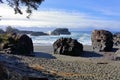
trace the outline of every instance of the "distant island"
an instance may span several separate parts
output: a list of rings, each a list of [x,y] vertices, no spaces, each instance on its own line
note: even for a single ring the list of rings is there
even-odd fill
[[[9,25],[6,29],[6,31],[5,31],[1,29],[0,30],[0,34],[7,33],[13,33],[26,34],[30,34],[32,36],[39,36],[52,35],[70,35],[72,33],[67,29],[69,28],[57,28],[51,32],[50,33],[46,33],[41,31],[33,31],[21,30],[14,28],[10,26]]]

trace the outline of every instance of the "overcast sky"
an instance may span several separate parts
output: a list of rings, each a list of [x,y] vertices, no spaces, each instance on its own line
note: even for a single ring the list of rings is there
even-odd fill
[[[97,29],[102,29],[115,30],[119,31],[120,29],[120,0],[45,0],[41,5],[38,11],[33,11],[33,13],[30,19],[28,19],[26,18],[27,14],[25,13],[22,15],[17,14],[17,15],[14,14],[14,10],[6,5],[4,4],[0,4],[0,16],[2,16],[2,20],[0,21],[0,25],[6,25],[4,26],[10,25],[15,27],[19,26],[24,27],[36,27],[47,28],[60,27],[77,28],[83,30],[88,29],[86,30]],[[23,12],[25,11],[23,8]]]

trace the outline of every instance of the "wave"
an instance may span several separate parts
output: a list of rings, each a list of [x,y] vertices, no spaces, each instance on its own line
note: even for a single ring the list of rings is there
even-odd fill
[[[82,43],[84,45],[91,45],[91,34],[87,32],[72,32],[71,35],[57,35],[59,36],[55,35],[54,37],[54,35],[40,36],[32,36],[28,35],[32,38],[33,42],[33,44],[36,45],[41,45],[39,46],[44,45],[51,45],[58,39],[62,37],[72,38],[78,40],[78,42]]]

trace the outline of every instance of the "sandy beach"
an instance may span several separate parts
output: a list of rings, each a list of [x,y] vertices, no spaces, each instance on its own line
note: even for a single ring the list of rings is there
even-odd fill
[[[26,56],[7,54],[0,54],[0,61],[4,62],[5,63],[7,67],[9,67],[11,71],[14,69],[14,71],[18,72],[24,76],[42,77],[48,78],[50,80],[120,80],[120,66],[119,61],[115,61],[116,54],[114,54],[116,49],[115,49],[111,52],[93,52],[92,47],[90,46],[84,46],[84,54],[82,57],[78,56],[78,57],[67,56],[63,55],[53,54],[53,50],[52,46],[34,46],[34,56]]]

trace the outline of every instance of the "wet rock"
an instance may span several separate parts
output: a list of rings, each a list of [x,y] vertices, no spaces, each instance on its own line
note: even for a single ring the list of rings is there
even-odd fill
[[[98,51],[111,51],[113,47],[113,36],[111,32],[104,30],[94,30],[92,33],[91,39],[92,41],[93,50]]]
[[[55,30],[51,32],[51,35],[58,35],[63,34],[70,35],[71,34],[67,28],[59,28],[55,29]]]
[[[120,46],[120,33],[115,33],[113,36],[114,47],[115,46]]]
[[[25,55],[33,53],[33,46],[32,39],[27,36],[28,35],[22,34],[11,33],[7,34],[1,35],[0,40],[1,38],[0,46],[0,50],[6,52],[4,53],[13,54],[24,54]]]
[[[61,38],[59,39],[55,42],[54,42],[53,46],[54,50],[54,54],[60,54],[74,56],[80,56],[83,51],[83,45],[76,40],[75,39],[67,38]]]

